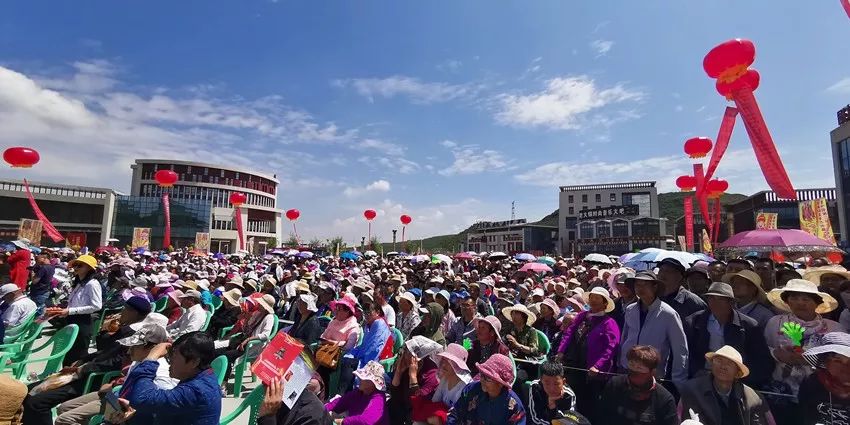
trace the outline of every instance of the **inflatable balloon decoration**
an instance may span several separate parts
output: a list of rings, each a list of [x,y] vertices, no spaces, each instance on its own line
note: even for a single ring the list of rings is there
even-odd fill
[[[171,170],[160,170],[155,173],[154,178],[155,180],[162,189],[162,199],[164,218],[165,223],[163,241],[163,249],[167,249],[171,244],[170,238],[171,234],[170,209],[170,201],[168,192],[166,189],[171,188],[178,181],[178,174]]]
[[[410,224],[412,220],[411,216],[404,214],[400,216],[400,221],[403,225],[402,230],[402,246],[405,246],[405,234],[406,226]]]
[[[298,235],[295,221],[300,217],[300,211],[296,209],[291,209],[286,211],[285,216],[292,222],[293,230],[296,240],[298,240]]]
[[[370,209],[366,209],[363,214],[368,223],[368,240],[371,245],[371,221],[375,218],[377,214],[375,210]]]
[[[247,201],[247,197],[244,193],[236,192],[232,192],[229,198],[230,203],[234,206],[234,217],[236,221],[240,250],[245,250],[244,241],[244,231],[242,222],[241,217],[241,205]]]
[[[3,152],[3,159],[13,168],[30,168],[40,161],[40,155],[36,150],[25,147],[10,147]],[[42,229],[54,243],[58,242],[65,239],[52,224],[37,204],[30,190],[27,179],[23,179],[24,186],[28,200],[36,218],[42,222]]]

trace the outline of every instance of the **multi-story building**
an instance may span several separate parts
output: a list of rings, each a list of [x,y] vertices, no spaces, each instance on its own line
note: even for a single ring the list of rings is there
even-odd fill
[[[110,189],[35,182],[29,182],[30,192],[44,214],[71,245],[86,246],[93,249],[106,244],[111,232],[112,220],[116,197],[121,195]],[[0,239],[8,240],[17,238],[21,219],[37,219],[27,197],[23,182],[14,180],[0,180]],[[65,240],[55,244],[43,233],[41,241],[31,241],[46,246],[65,245]]]
[[[539,224],[528,224],[524,218],[506,221],[492,222],[479,222],[473,225],[467,234],[466,250],[478,252],[494,252],[498,251],[512,254],[525,252],[540,256],[553,253],[558,239],[558,227]]]
[[[659,218],[659,211],[657,190],[655,181],[561,186],[559,197],[559,247],[562,254],[566,255],[593,252],[619,254],[636,249],[651,247],[663,247],[667,245],[666,228],[666,219]]]
[[[836,196],[838,216],[839,233],[841,234],[842,245],[846,246],[850,242],[848,239],[848,225],[850,225],[850,183],[850,105],[848,105],[837,112],[838,127],[832,130],[830,134],[834,172],[837,192]]]
[[[172,247],[186,246],[194,243],[196,233],[210,233],[210,251],[215,252],[233,252],[238,248],[237,219],[241,221],[245,232],[246,248],[255,252],[262,252],[264,246],[278,245],[282,237],[282,210],[277,208],[277,191],[279,182],[276,176],[233,167],[184,161],[151,159],[138,159],[132,166],[131,195],[117,198],[113,237],[119,239],[121,245],[130,243],[134,227],[151,227],[151,249],[161,249],[164,227],[161,197],[164,189],[168,191],[170,200],[171,232]],[[156,172],[165,169],[177,172],[178,180],[172,188],[162,189],[153,178]],[[241,192],[247,194],[247,201],[241,208],[240,217],[234,217],[235,210],[228,200],[233,192]]]
[[[777,213],[777,229],[800,229],[799,210],[799,202],[820,199],[826,199],[830,221],[833,225],[836,240],[840,240],[844,235],[835,226],[841,216],[836,193],[836,188],[814,188],[810,189],[796,189],[797,200],[780,199],[773,191],[761,191],[734,204],[726,206],[727,214],[732,216],[731,225],[734,233],[756,229],[756,219],[759,213]]]

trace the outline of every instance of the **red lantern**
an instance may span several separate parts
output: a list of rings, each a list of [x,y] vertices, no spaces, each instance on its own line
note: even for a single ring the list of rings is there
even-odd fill
[[[172,187],[176,183],[178,179],[178,175],[176,172],[169,170],[160,170],[155,173],[154,178],[160,186],[165,188]]]
[[[677,177],[676,182],[677,187],[683,192],[689,192],[694,190],[696,186],[696,177],[688,175]]]
[[[733,39],[718,45],[711,50],[704,58],[703,66],[705,71],[709,77],[723,80],[726,82],[732,82],[744,75],[749,67],[754,62],[755,56],[755,49],[754,45],[751,41],[743,39]]]
[[[377,215],[376,211],[371,209],[366,209],[363,214],[366,220],[369,221],[373,220],[376,216]]]
[[[719,198],[728,189],[729,185],[727,181],[720,179],[713,179],[708,182],[706,187],[708,194],[708,198]]]
[[[5,150],[2,158],[14,168],[29,168],[40,161],[40,155],[33,149],[25,147],[12,147]]]
[[[412,218],[408,215],[401,215],[400,218],[400,220],[403,225],[407,225],[411,223],[412,222]]]
[[[232,192],[229,198],[230,203],[236,206],[240,206],[246,202],[247,201],[247,197],[244,193],[236,192]]]
[[[755,69],[750,69],[740,78],[731,82],[725,82],[719,79],[716,81],[716,88],[719,93],[727,98],[727,100],[732,100],[734,92],[747,86],[751,91],[755,91],[758,87],[760,82],[760,74]]]
[[[694,137],[686,141],[684,145],[684,152],[691,158],[703,158],[712,150],[712,140],[707,137]]]
[[[776,251],[773,251],[770,256],[771,259],[776,263],[784,263],[786,260],[785,255],[780,252]]]
[[[827,258],[831,265],[832,264],[840,264],[843,260],[843,256],[841,253],[837,252],[831,252],[827,254]]]
[[[286,216],[290,221],[294,221],[298,219],[300,216],[300,211],[296,209],[291,209],[286,211]]]

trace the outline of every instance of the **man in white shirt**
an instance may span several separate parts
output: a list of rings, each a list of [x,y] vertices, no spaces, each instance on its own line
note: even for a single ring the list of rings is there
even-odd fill
[[[185,294],[179,297],[181,300],[181,306],[186,310],[181,317],[167,327],[167,330],[172,340],[174,340],[187,333],[201,330],[206,322],[207,314],[201,304],[201,293],[195,290],[188,290]]]
[[[35,303],[25,295],[16,284],[11,283],[0,286],[0,298],[4,302],[1,307],[3,324],[8,329],[19,325],[26,321],[27,318],[36,311],[37,307]]]

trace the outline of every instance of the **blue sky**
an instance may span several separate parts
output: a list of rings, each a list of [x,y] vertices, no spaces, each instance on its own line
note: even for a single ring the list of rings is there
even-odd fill
[[[833,186],[828,133],[835,125],[835,111],[850,101],[850,74],[847,64],[850,23],[838,2],[714,1],[579,2],[575,1],[282,1],[12,2],[0,14],[0,139],[3,145],[30,145],[42,151],[42,163],[25,174],[32,179],[129,189],[129,164],[137,157],[160,157],[239,165],[275,173],[281,178],[280,207],[301,209],[299,232],[303,238],[343,235],[352,242],[365,233],[364,208],[377,209],[374,232],[387,241],[402,212],[414,217],[408,235],[416,237],[459,231],[478,219],[509,219],[511,201],[516,201],[518,216],[535,220],[557,208],[557,185],[653,179],[664,190],[673,190],[673,180],[690,167],[681,150],[682,141],[693,136],[715,137],[725,103],[701,69],[702,58],[713,45],[737,36],[754,40],[762,83],[756,94],[795,187]],[[717,173],[730,181],[730,191],[748,193],[766,188],[740,122],[728,154]],[[21,171],[2,169],[0,177],[23,178]]]

